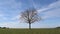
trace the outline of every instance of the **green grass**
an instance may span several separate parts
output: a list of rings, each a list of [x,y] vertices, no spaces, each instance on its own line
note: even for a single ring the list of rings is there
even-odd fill
[[[0,29],[0,34],[60,34],[60,29],[55,28],[57,29],[30,29],[32,30],[26,29]]]

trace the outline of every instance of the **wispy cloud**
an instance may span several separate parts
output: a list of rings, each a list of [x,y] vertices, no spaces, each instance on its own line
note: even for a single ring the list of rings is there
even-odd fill
[[[17,23],[18,21],[17,22],[15,20],[12,20],[12,18],[15,19],[15,16],[17,16],[21,10],[20,9],[22,5],[21,2],[18,3],[18,2],[16,2],[15,0],[0,0],[0,26],[6,26],[6,27],[10,27],[10,26],[13,27],[19,23]],[[10,25],[13,25],[13,26]],[[14,17],[14,18],[13,17]],[[17,17],[16,17],[17,18]],[[17,27],[17,26],[16,27]]]
[[[0,0],[0,17],[5,19],[9,19],[10,16],[11,18],[18,14],[20,12],[19,8],[20,9],[22,5],[20,1],[19,3],[14,0]]]
[[[4,27],[11,28],[28,28],[28,24],[26,23],[14,22],[3,22],[5,23],[0,23],[0,27]]]
[[[23,0],[23,2],[22,2],[22,0],[19,0],[19,2],[17,2],[18,0],[0,0],[0,25],[1,27],[19,28],[20,27],[20,28],[24,28],[27,27],[27,23],[22,22],[19,20],[20,14],[21,11],[23,11],[23,9],[27,8],[28,7],[29,3],[26,2],[27,0],[25,1],[25,0]],[[57,18],[58,17],[60,18],[60,1],[57,1],[57,2],[53,2],[54,3],[48,4],[47,6],[44,5],[44,6],[42,6],[43,8],[38,9],[37,11],[40,13],[43,19],[48,19],[48,18],[55,18],[55,17]],[[50,27],[48,26],[49,24],[47,25],[47,24],[44,24],[43,23],[41,24],[40,22],[39,24],[38,23],[36,24],[34,23],[34,26],[31,27]],[[30,2],[33,3],[33,5],[35,8],[38,8],[38,6],[40,6],[42,4],[38,5],[38,4],[35,4],[35,2],[33,1],[31,2],[31,0],[29,0]],[[23,4],[23,2],[26,2],[26,3]],[[57,26],[56,24],[54,26],[56,25]],[[3,21],[1,22],[1,21]],[[47,4],[47,3],[46,3]],[[23,4],[23,5],[22,4]],[[38,24],[38,25],[37,24]],[[43,25],[42,25],[43,24]],[[36,26],[37,25],[37,26]],[[40,25],[40,26],[39,26]]]
[[[60,1],[58,1],[53,3],[49,5],[48,6],[48,7],[38,10],[41,14],[45,14],[42,16],[44,19],[48,18],[59,17],[60,17],[59,14],[60,16]]]

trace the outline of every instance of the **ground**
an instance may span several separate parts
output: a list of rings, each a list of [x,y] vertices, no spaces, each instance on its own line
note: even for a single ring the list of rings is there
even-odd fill
[[[30,29],[32,30],[26,29],[0,29],[0,34],[60,34],[60,28],[51,28],[47,29]]]

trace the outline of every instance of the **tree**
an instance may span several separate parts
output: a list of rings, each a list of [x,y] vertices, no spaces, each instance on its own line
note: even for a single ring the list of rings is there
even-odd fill
[[[6,29],[6,27],[2,27],[2,29]]]
[[[60,27],[56,27],[56,28],[60,28]]]
[[[1,28],[1,27],[0,26],[0,28]]]
[[[42,18],[40,18],[36,9],[29,9],[25,10],[25,11],[21,13],[21,19],[22,19],[27,23],[29,23],[29,29],[31,29],[31,23],[33,23],[40,20]]]

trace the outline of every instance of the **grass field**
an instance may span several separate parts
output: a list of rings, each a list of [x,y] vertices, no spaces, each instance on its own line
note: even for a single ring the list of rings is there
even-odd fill
[[[26,29],[0,29],[0,34],[60,34],[60,29],[54,28],[56,29],[30,29],[32,30]]]

